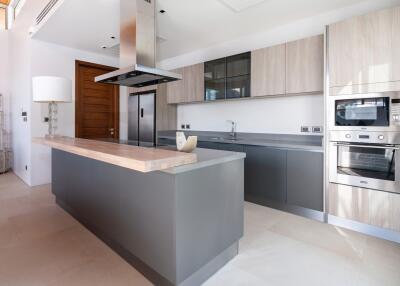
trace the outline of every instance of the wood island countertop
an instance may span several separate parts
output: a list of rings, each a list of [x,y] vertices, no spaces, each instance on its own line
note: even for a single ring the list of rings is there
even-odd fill
[[[155,171],[165,170],[170,168],[197,162],[197,155],[193,153],[184,153],[176,151],[162,149],[151,147],[143,147],[107,142],[86,139],[57,136],[56,137],[34,138],[32,142],[49,146],[53,148],[100,161],[145,173]]]

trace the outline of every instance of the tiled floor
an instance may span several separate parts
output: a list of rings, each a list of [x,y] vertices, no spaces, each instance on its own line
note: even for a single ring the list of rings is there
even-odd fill
[[[238,285],[338,285],[342,286],[369,285],[400,285],[400,245],[360,234],[256,205],[245,203],[245,235],[240,244],[240,254],[204,284],[207,286]],[[46,286],[50,285],[87,286],[151,285],[146,279],[88,231],[53,203],[54,199],[50,192],[50,186],[27,188],[13,173],[0,175],[0,286]]]

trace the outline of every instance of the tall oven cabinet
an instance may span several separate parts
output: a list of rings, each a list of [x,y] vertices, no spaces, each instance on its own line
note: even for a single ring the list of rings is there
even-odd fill
[[[336,95],[376,92],[395,91],[400,89],[400,7],[396,7],[374,12],[364,15],[356,17],[330,25],[328,31],[329,75],[330,95]]]

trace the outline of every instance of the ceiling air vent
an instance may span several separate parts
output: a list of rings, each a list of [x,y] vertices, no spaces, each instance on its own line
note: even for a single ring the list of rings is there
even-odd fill
[[[48,3],[40,13],[37,17],[36,20],[36,25],[39,25],[57,3],[60,0],[50,0]]]

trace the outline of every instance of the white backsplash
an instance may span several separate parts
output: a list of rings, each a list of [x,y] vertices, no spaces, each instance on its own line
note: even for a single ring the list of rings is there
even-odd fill
[[[324,118],[323,95],[308,95],[306,96],[298,96],[242,100],[238,100],[218,102],[194,104],[182,105],[178,105],[178,130],[182,124],[190,124],[191,130],[206,131],[229,131],[231,124],[226,121],[231,120],[237,122],[237,132],[264,133],[295,134],[305,134],[300,132],[302,126],[323,126]]]

